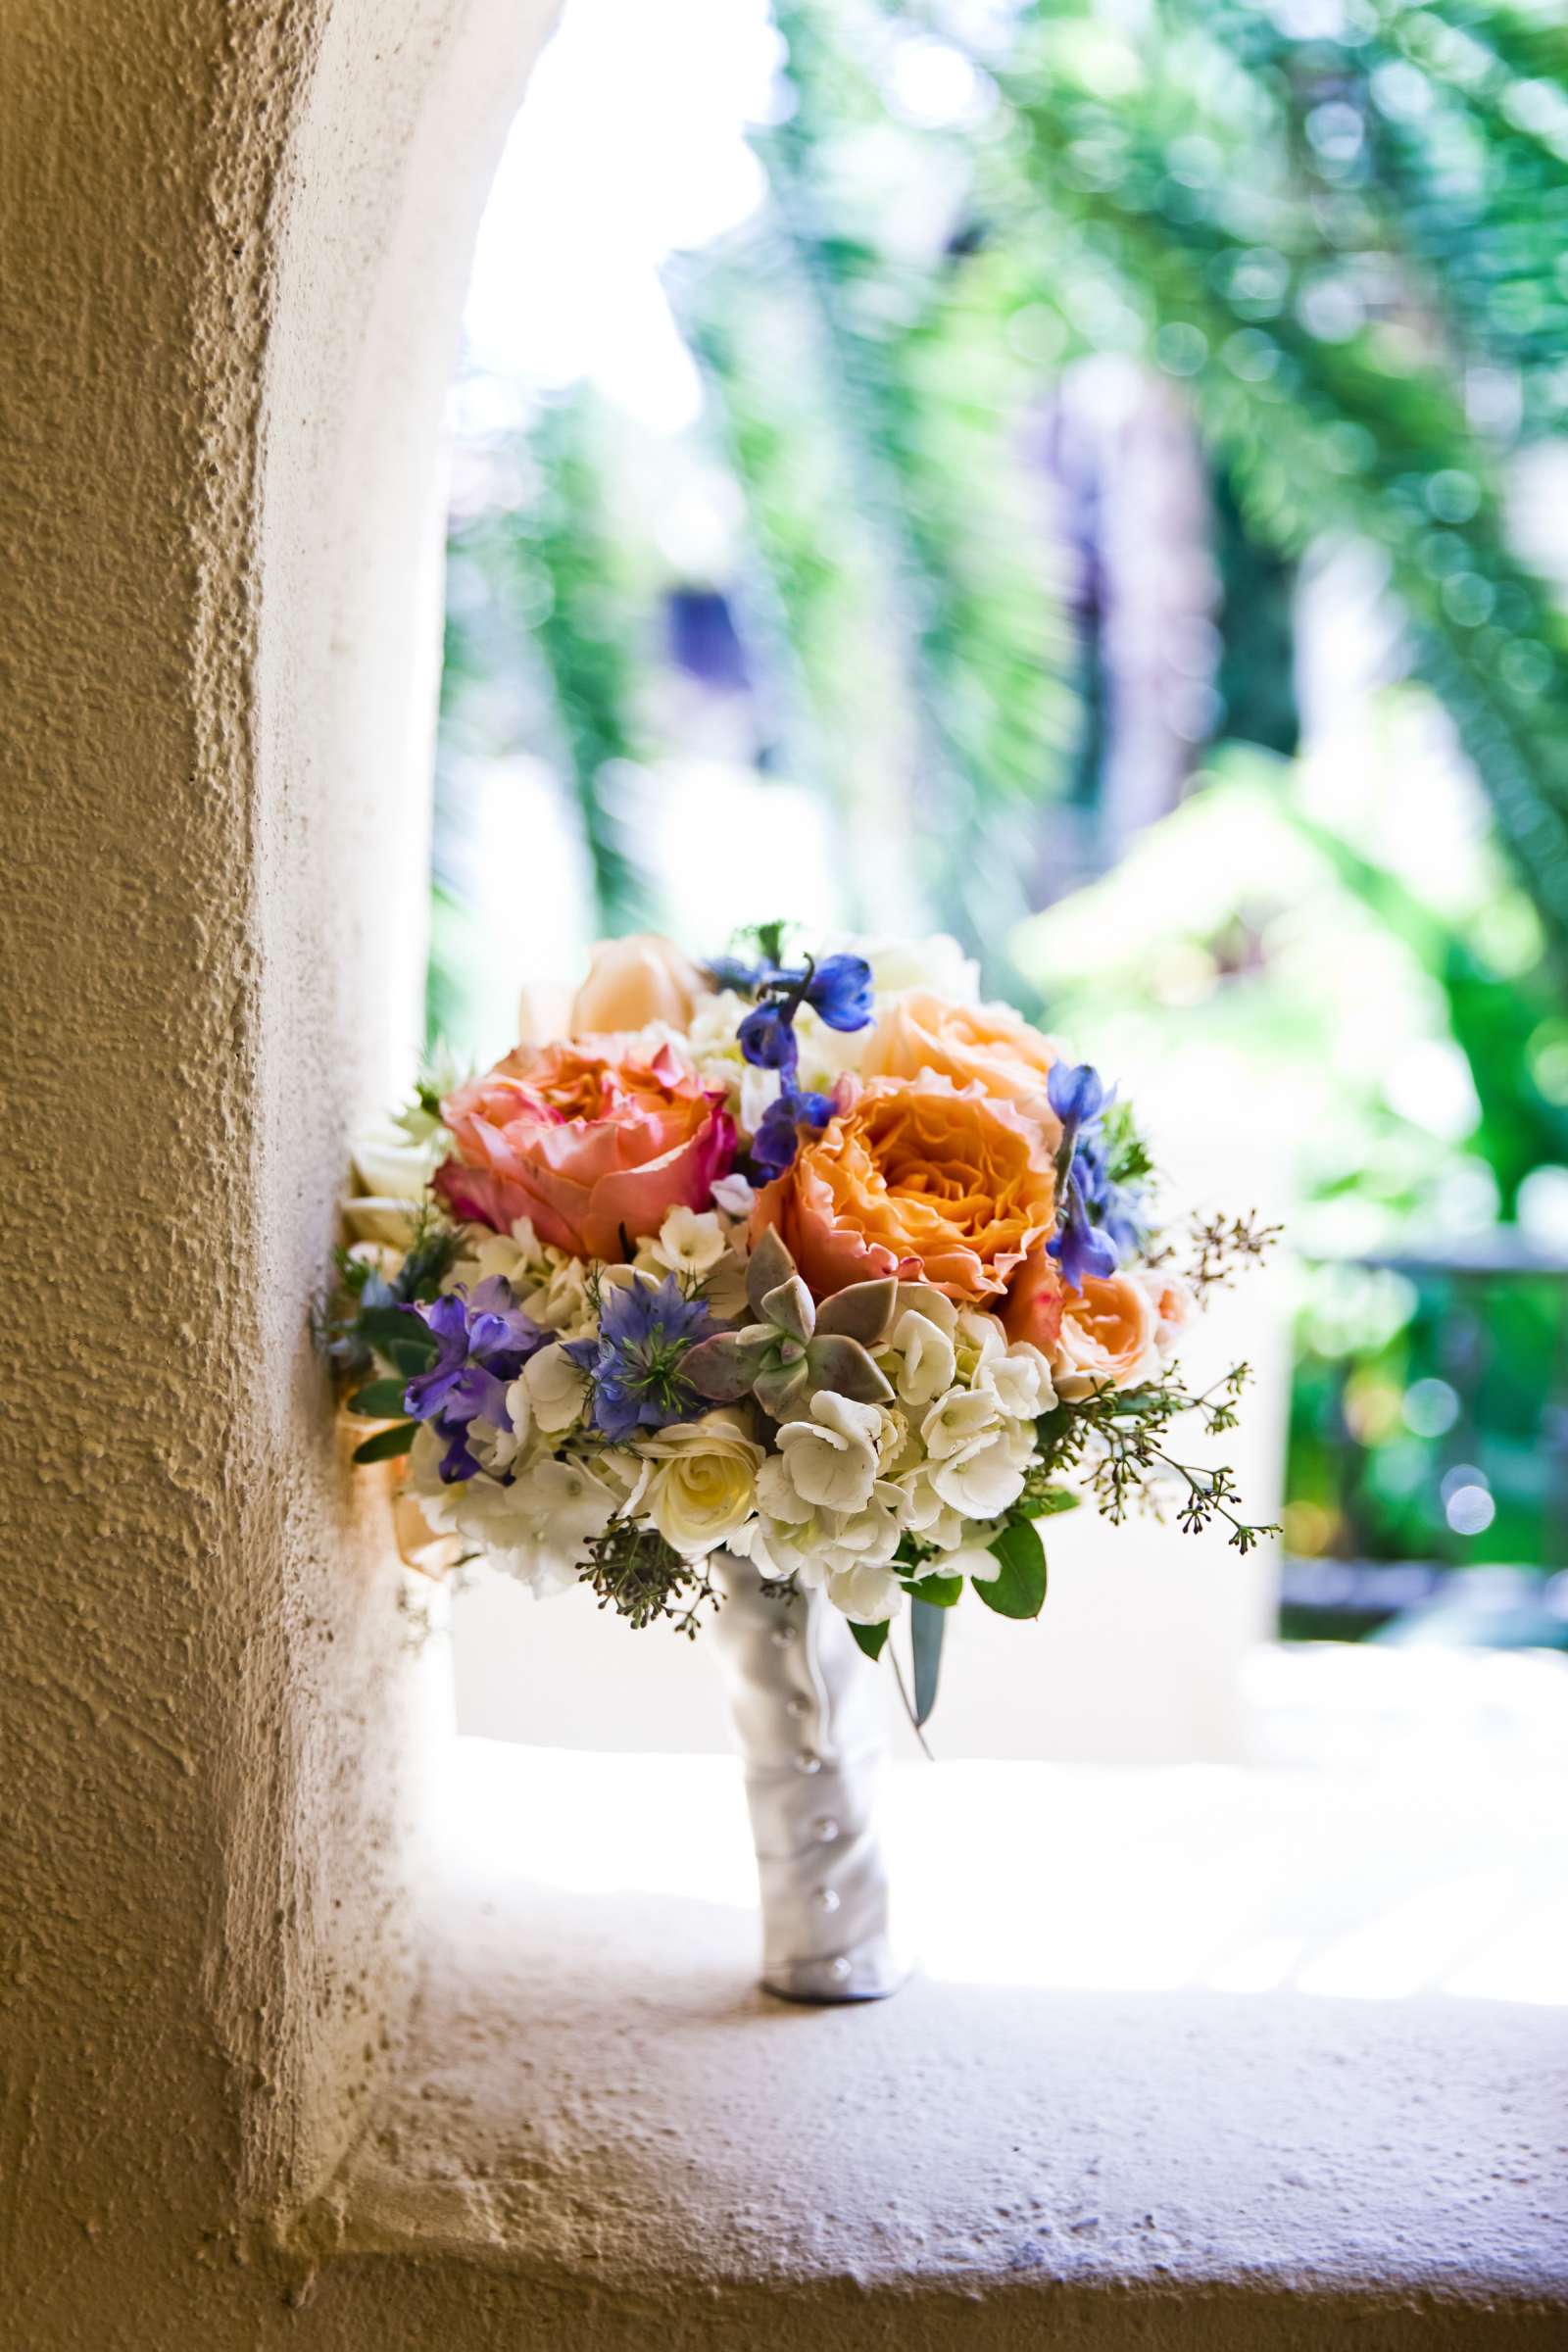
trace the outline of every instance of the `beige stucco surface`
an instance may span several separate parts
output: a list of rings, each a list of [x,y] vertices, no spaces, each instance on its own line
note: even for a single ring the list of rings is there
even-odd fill
[[[468,2034],[446,2102],[420,2100],[434,2045],[409,2036],[420,1910],[420,1666],[369,1484],[353,1503],[307,1329],[352,1117],[382,1091],[414,1025],[434,623],[437,421],[469,242],[490,168],[547,10],[527,0],[12,0],[0,76],[11,311],[0,382],[9,426],[6,855],[0,866],[0,994],[6,1033],[0,1267],[8,1309],[0,1966],[0,2342],[21,2352],[608,2346],[612,2345],[1321,2344],[1325,2306],[1276,2311],[1266,2337],[1234,2281],[1224,2315],[1153,2275],[1103,2285],[1065,2278],[1050,2314],[932,2269],[876,2296],[835,2250],[781,2283],[744,2261],[789,2155],[771,2089],[801,2028],[712,2004],[724,1954],[624,1993],[628,2018],[607,2034],[592,2003],[542,2021],[542,1955],[595,1921],[534,1908],[437,1949],[423,2019]],[[724,2109],[732,2153],[764,2152],[743,2227],[711,2247],[678,2193],[681,2050],[696,2102]],[[1039,2092],[1028,2126],[1051,2148],[1051,2024],[1018,2020]],[[500,2086],[501,2105],[463,2132],[463,2067]],[[920,2095],[920,2077],[860,2091],[859,2122]],[[1545,2342],[1544,2320],[1519,2311],[1487,2324],[1495,2344]],[[657,2261],[631,2224],[646,2191],[668,2220]],[[1403,2342],[1399,2319],[1356,2304],[1363,2345]],[[1474,2340],[1475,2308],[1433,2317],[1429,2343]],[[506,2234],[483,2217],[531,2202],[551,2226]],[[975,2066],[1004,2059],[1014,2029],[1002,2013]],[[610,2221],[595,2221],[584,2184],[604,2167]],[[1108,2067],[1121,2044],[1113,2018],[1094,2044]]]
[[[372,1494],[351,1507],[306,1320],[329,1245],[347,1124],[385,1087],[416,1013],[436,592],[438,421],[473,225],[546,10],[529,0],[42,0],[5,10],[0,90],[9,302],[0,399],[9,426],[6,818],[0,993],[6,1015],[3,1276],[20,1342],[8,1354],[4,1736],[0,2339],[149,2352],[252,2341],[282,2305],[265,2254],[267,2224],[330,2174],[405,2031],[417,1681]]]

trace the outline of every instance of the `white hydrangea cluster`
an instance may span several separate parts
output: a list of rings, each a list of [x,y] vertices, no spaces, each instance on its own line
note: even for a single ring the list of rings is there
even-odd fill
[[[911,1539],[932,1574],[994,1578],[1000,1563],[988,1547],[996,1521],[1018,1501],[1035,1448],[1034,1421],[1055,1401],[1049,1362],[1031,1344],[1009,1344],[996,1318],[923,1291],[921,1308],[906,1308],[875,1359],[896,1392],[892,1404],[862,1404],[826,1391],[815,1394],[805,1416],[782,1424],[759,1478],[757,1515],[729,1542],[770,1579],[794,1576],[805,1586],[822,1585],[850,1618],[875,1624],[898,1613],[905,1588],[891,1563]]]
[[[589,1419],[589,1382],[567,1348],[596,1334],[604,1288],[678,1277],[686,1294],[726,1319],[745,1313],[746,1226],[739,1216],[675,1207],[630,1265],[597,1266],[541,1244],[524,1219],[504,1236],[473,1227],[447,1282],[468,1291],[499,1275],[530,1321],[555,1334],[506,1389],[509,1428],[477,1418],[467,1428],[480,1474],[450,1485],[440,1478],[441,1442],[428,1427],[413,1443],[407,1485],[432,1529],[545,1596],[571,1586],[592,1545],[617,1521],[654,1529],[684,1558],[701,1559],[721,1545],[750,1558],[764,1577],[823,1586],[848,1617],[873,1624],[898,1613],[906,1589],[892,1562],[913,1544],[931,1574],[995,1577],[991,1524],[1017,1503],[1034,1449],[1034,1421],[1055,1401],[1050,1364],[1036,1347],[1007,1341],[998,1320],[923,1288],[874,1354],[895,1401],[870,1405],[822,1390],[761,1444],[750,1409],[718,1407],[614,1446],[597,1438]]]

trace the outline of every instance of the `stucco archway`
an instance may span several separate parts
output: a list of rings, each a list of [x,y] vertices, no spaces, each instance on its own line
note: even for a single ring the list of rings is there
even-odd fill
[[[409,1991],[419,1691],[373,1495],[354,1515],[307,1330],[354,1113],[382,1091],[416,1015],[438,552],[437,417],[479,203],[548,9],[538,0],[47,0],[8,35],[4,151],[24,279],[2,388],[25,437],[11,492],[13,731],[0,976],[13,1052],[0,1193],[16,1383],[1,1656],[6,1733],[0,2235],[17,2342],[109,2352],[645,2343],[651,2327],[687,2345],[1029,2344],[1316,2344],[1352,2326],[1367,2344],[1554,2341],[1544,2240],[1508,2218],[1536,2189],[1516,2168],[1543,2073],[1529,2018],[1504,2017],[1464,2044],[1370,2011],[1313,2040],[1208,2010],[1129,2042],[1125,2010],[1105,2008],[1075,2109],[1063,2101],[1082,2012],[1010,2010],[1041,2046],[1020,2074],[1004,2020],[998,2070],[1034,2105],[964,2181],[932,2098],[944,2076],[934,2038],[904,2075],[869,2043],[749,2036],[703,1992],[710,2137],[678,2172],[692,2049],[642,1997],[644,2057],[673,2047],[677,2121],[661,2139],[627,2112],[626,2052],[591,2014],[600,2133],[539,2183],[469,2170],[447,2200],[403,2174],[389,2130],[378,2212],[300,2319],[335,2206],[319,2196],[397,2059]],[[1162,2157],[1180,2271],[1054,2231],[1121,2101],[1125,2205]],[[818,2051],[825,2185],[782,2248],[776,2190],[811,2134],[753,2170],[753,2126],[805,2046]],[[839,2164],[908,2209],[926,2268],[861,2277],[880,2215],[840,2196]],[[1391,2146],[1414,2175],[1411,2234],[1365,2278],[1360,2222],[1386,2188]],[[655,2245],[611,2158],[640,2134],[646,2177],[673,2182],[680,2229]],[[1435,2139],[1440,2116],[1497,2166],[1476,2193]],[[1423,2154],[1472,2240],[1456,2264],[1441,2202],[1421,2203]],[[860,2233],[840,2258],[816,2227],[839,2201]],[[958,2045],[949,2098],[975,2106],[973,2052]],[[608,2288],[577,2254],[637,2254]],[[1221,2113],[1202,2068],[1212,2048],[1236,2089]],[[1306,2254],[1281,2259],[1274,2240],[1304,2210]],[[1253,2175],[1299,2145],[1310,2177]],[[904,2154],[885,2121],[907,2082]]]
[[[548,0],[86,1],[9,22],[5,146],[20,301],[5,358],[7,409],[26,435],[8,498],[17,594],[3,980],[14,1049],[5,1179],[7,1290],[28,1305],[27,1378],[13,1412],[10,1589],[0,1636],[12,1732],[4,1881],[16,1936],[3,2034],[15,2080],[1,2159],[17,2340],[95,2345],[174,2344],[259,2342],[280,2282],[239,2263],[255,2221],[300,2205],[334,2167],[403,2029],[415,1683],[374,1511],[352,1520],[305,1319],[330,1231],[347,1123],[384,1085],[417,1009],[439,577],[438,422],[469,248],[496,153],[549,17]]]

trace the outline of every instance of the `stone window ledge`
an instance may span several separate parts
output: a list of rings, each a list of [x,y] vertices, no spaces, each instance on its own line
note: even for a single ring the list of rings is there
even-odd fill
[[[315,2289],[326,2309],[368,2266],[380,2269],[395,2342],[443,2342],[443,2309],[488,2312],[492,2343],[771,2347],[1074,2346],[1331,2345],[1353,2321],[1358,2347],[1559,2343],[1568,2290],[1563,2010],[1545,2004],[1424,1993],[1398,2000],[1234,1990],[1171,1979],[1171,1936],[1152,1911],[1120,1990],[1005,1979],[1020,1967],[999,1915],[987,1982],[919,1977],[893,2002],[861,2010],[795,2011],[752,1990],[755,1925],[733,1872],[746,1853],[735,1769],[721,1758],[582,1758],[462,1741],[416,2037],[401,2085],[374,2119],[321,2221],[336,2244]],[[1102,1840],[1103,1883],[1136,1901],[1141,1875],[1129,1806],[1205,1887],[1298,1880],[1278,1855],[1310,1857],[1298,1779],[1231,1773],[1122,1774],[1018,1765],[952,1767],[937,1780],[989,1775],[987,1820],[1037,1881],[1039,1936],[1083,1950],[1074,1907],[1095,1894],[1075,1861]],[[894,1790],[895,1828],[932,1807],[932,1781]],[[710,1891],[681,1891],[671,1854],[702,1854]],[[1357,1867],[1391,1827],[1343,1790],[1347,1820],[1372,1813]],[[941,1801],[972,1808],[979,1781]]]

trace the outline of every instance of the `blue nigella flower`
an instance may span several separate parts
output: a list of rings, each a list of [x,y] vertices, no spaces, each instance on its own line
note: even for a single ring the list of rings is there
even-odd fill
[[[799,1142],[798,1130],[802,1123],[819,1129],[826,1127],[833,1115],[832,1097],[822,1093],[787,1087],[764,1113],[752,1140],[749,1156],[756,1176],[764,1183],[782,1174],[795,1159]]]
[[[638,1429],[658,1429],[707,1411],[707,1402],[680,1375],[680,1364],[691,1347],[710,1333],[710,1318],[704,1302],[686,1298],[672,1273],[655,1287],[642,1281],[607,1287],[602,1291],[598,1337],[567,1345],[565,1352],[590,1381],[592,1416],[598,1428],[614,1442],[624,1441]]]
[[[502,1277],[491,1277],[477,1285],[470,1297],[462,1287],[415,1309],[440,1343],[434,1365],[410,1381],[405,1393],[405,1409],[414,1418],[430,1423],[448,1444],[439,1474],[448,1483],[472,1477],[480,1466],[467,1446],[468,1425],[477,1418],[507,1431],[513,1426],[505,1393],[528,1359],[549,1338],[515,1303],[510,1285]]]

